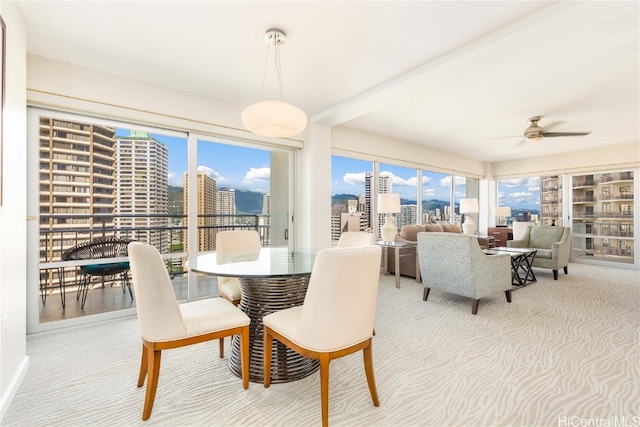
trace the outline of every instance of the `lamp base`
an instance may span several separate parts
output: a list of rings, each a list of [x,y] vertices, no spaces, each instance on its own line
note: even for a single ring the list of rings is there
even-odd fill
[[[462,225],[463,231],[463,233],[466,235],[474,235],[475,231],[475,224],[473,223],[466,222]]]
[[[388,242],[393,242],[397,234],[397,227],[394,225],[393,220],[390,216],[386,216],[384,225],[381,228],[381,237],[383,241]]]

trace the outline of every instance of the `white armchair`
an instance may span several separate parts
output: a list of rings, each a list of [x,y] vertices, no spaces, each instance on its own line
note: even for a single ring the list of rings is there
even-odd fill
[[[532,266],[536,267],[552,269],[554,280],[558,280],[558,269],[563,268],[565,274],[568,274],[568,264],[570,256],[570,227],[544,226],[528,226],[521,238],[512,240],[507,242],[507,247],[526,248],[531,248],[537,250]]]
[[[426,233],[418,233],[418,252],[422,278],[424,287],[423,300],[427,301],[431,288],[467,297],[472,299],[472,314],[476,315],[480,299],[497,292],[504,291],[506,296],[507,302],[511,302],[511,295],[512,283],[510,254],[487,255],[481,250],[476,237],[460,234],[434,232]]]

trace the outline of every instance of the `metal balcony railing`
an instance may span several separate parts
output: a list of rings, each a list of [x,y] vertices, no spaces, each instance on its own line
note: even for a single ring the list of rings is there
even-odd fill
[[[57,291],[63,294],[66,288],[75,288],[78,283],[78,266],[89,264],[89,261],[62,261],[62,255],[65,251],[82,243],[110,238],[141,241],[155,246],[166,260],[168,272],[172,275],[182,275],[187,254],[187,232],[186,215],[152,214],[41,214],[39,246],[40,252],[40,286],[41,296],[44,304],[47,295]],[[198,216],[198,242],[193,244],[197,246],[199,251],[215,251],[215,234],[220,231],[227,230],[254,229],[259,233],[262,246],[270,246],[270,215],[229,215],[207,214]],[[109,259],[91,260],[90,264],[97,264],[123,261],[123,259]],[[103,284],[118,280],[116,276],[111,281],[108,277]]]

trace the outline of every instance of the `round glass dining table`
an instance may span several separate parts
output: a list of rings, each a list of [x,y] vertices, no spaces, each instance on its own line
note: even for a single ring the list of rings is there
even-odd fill
[[[256,251],[233,251],[218,254],[214,252],[199,255],[189,262],[189,268],[195,272],[217,276],[238,278],[241,289],[241,301],[239,307],[251,318],[249,345],[250,382],[263,382],[263,317],[273,312],[303,304],[317,249],[292,249],[284,247],[266,247]],[[291,381],[303,378],[319,369],[319,362],[300,355],[275,340],[273,347],[271,376],[274,383]],[[240,352],[240,341],[238,336],[234,336],[229,361],[229,367],[236,376],[241,376]]]

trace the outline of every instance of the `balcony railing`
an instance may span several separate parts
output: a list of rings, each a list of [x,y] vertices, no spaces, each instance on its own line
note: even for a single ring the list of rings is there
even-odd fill
[[[74,290],[78,282],[78,266],[87,264],[89,261],[62,261],[62,254],[67,250],[82,243],[113,237],[144,242],[156,246],[166,260],[168,270],[171,275],[181,275],[187,254],[187,234],[186,215],[154,214],[40,214],[40,291],[44,303],[48,294],[70,288]],[[254,229],[259,233],[262,246],[270,246],[270,215],[228,215],[208,214],[198,216],[198,242],[193,244],[201,251],[215,251],[215,234],[224,230]],[[92,264],[115,262],[122,260],[114,259],[91,260]],[[119,278],[115,277],[102,283],[116,282]]]

